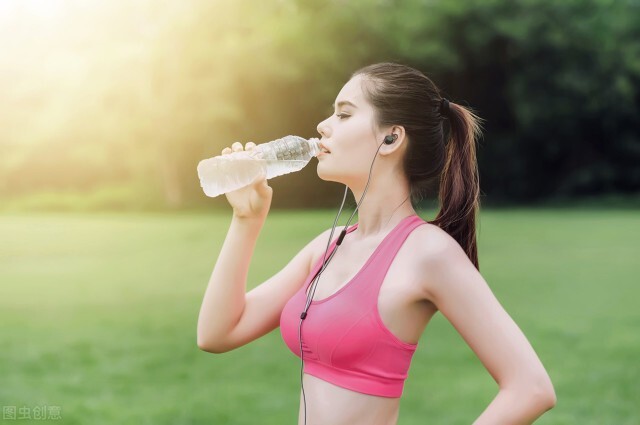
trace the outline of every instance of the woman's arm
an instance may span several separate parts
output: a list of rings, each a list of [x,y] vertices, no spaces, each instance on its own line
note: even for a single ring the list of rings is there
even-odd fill
[[[245,307],[246,281],[251,260],[259,235],[264,224],[265,218],[252,219],[237,217],[234,213],[230,226],[211,276],[204,296],[199,314],[197,328],[197,336],[198,346],[204,349],[223,342],[240,318]]]
[[[531,424],[544,413],[552,408],[555,404],[555,394],[552,401],[548,394],[544,393],[537,395],[531,395],[531,391],[525,390],[520,392],[516,389],[500,389],[497,395],[489,405],[472,425],[527,425]]]
[[[422,266],[425,298],[434,303],[476,354],[499,386],[499,393],[473,425],[529,424],[556,404],[556,395],[549,376],[526,337],[498,301],[486,282],[457,242],[445,232],[437,228],[431,228],[425,233]]]

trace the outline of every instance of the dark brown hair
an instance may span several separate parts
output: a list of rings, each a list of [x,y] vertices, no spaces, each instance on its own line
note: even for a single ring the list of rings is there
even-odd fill
[[[472,109],[449,102],[450,113],[442,115],[440,111],[442,96],[433,82],[420,71],[405,65],[387,62],[369,65],[356,71],[352,76],[363,75],[363,92],[374,108],[374,121],[378,128],[396,125],[403,126],[409,140],[403,162],[403,168],[409,180],[411,202],[414,208],[435,185],[439,185],[438,192],[440,210],[432,223],[444,230],[458,242],[474,265],[479,271],[476,237],[476,214],[479,209],[479,177],[476,154],[476,139],[481,136],[481,119],[473,113]]]

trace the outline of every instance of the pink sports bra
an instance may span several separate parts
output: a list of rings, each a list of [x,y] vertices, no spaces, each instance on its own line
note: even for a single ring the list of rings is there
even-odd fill
[[[387,272],[399,249],[413,229],[426,222],[417,215],[412,215],[405,218],[386,236],[356,275],[336,292],[326,298],[312,302],[302,326],[302,347],[304,351],[304,372],[344,388],[367,394],[388,397],[401,397],[411,360],[418,344],[410,344],[400,340],[384,325],[379,314],[377,301],[380,287]],[[300,343],[298,336],[300,317],[306,303],[308,287],[322,265],[322,255],[303,285],[285,305],[280,318],[280,328],[282,337],[288,347],[296,356],[300,357]],[[327,257],[331,255],[336,245],[337,237],[330,246]],[[351,232],[357,228],[357,223],[346,231]]]

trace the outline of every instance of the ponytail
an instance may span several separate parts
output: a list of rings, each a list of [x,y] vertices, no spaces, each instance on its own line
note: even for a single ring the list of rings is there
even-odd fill
[[[444,102],[438,88],[428,77],[418,70],[402,64],[384,62],[369,65],[355,72],[352,76],[363,74],[362,90],[376,112],[376,125],[380,128],[395,125],[403,125],[410,141],[403,158],[403,168],[409,181],[411,201],[414,209],[424,195],[431,192],[434,186],[438,186],[440,209],[435,219],[429,222],[444,230],[458,242],[474,265],[479,271],[475,226],[476,222],[475,215],[479,208],[479,179],[475,143],[481,132],[481,118],[472,113],[471,109],[449,102]],[[448,117],[448,125],[443,117]],[[446,127],[450,130],[447,136]]]
[[[479,270],[476,235],[476,214],[479,209],[479,195],[480,191],[478,170],[476,154],[476,140],[481,134],[481,119],[468,108],[449,102],[449,135],[445,150],[445,162],[440,179],[439,192],[440,211],[431,223],[436,225],[445,231],[459,243],[475,267]]]

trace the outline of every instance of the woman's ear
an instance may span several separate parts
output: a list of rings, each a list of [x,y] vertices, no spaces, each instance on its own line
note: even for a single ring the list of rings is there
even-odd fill
[[[394,139],[393,143],[389,144],[384,143],[380,151],[383,155],[387,155],[392,153],[398,150],[405,144],[406,140],[406,133],[403,126],[392,126],[387,132],[385,137],[391,135]]]

